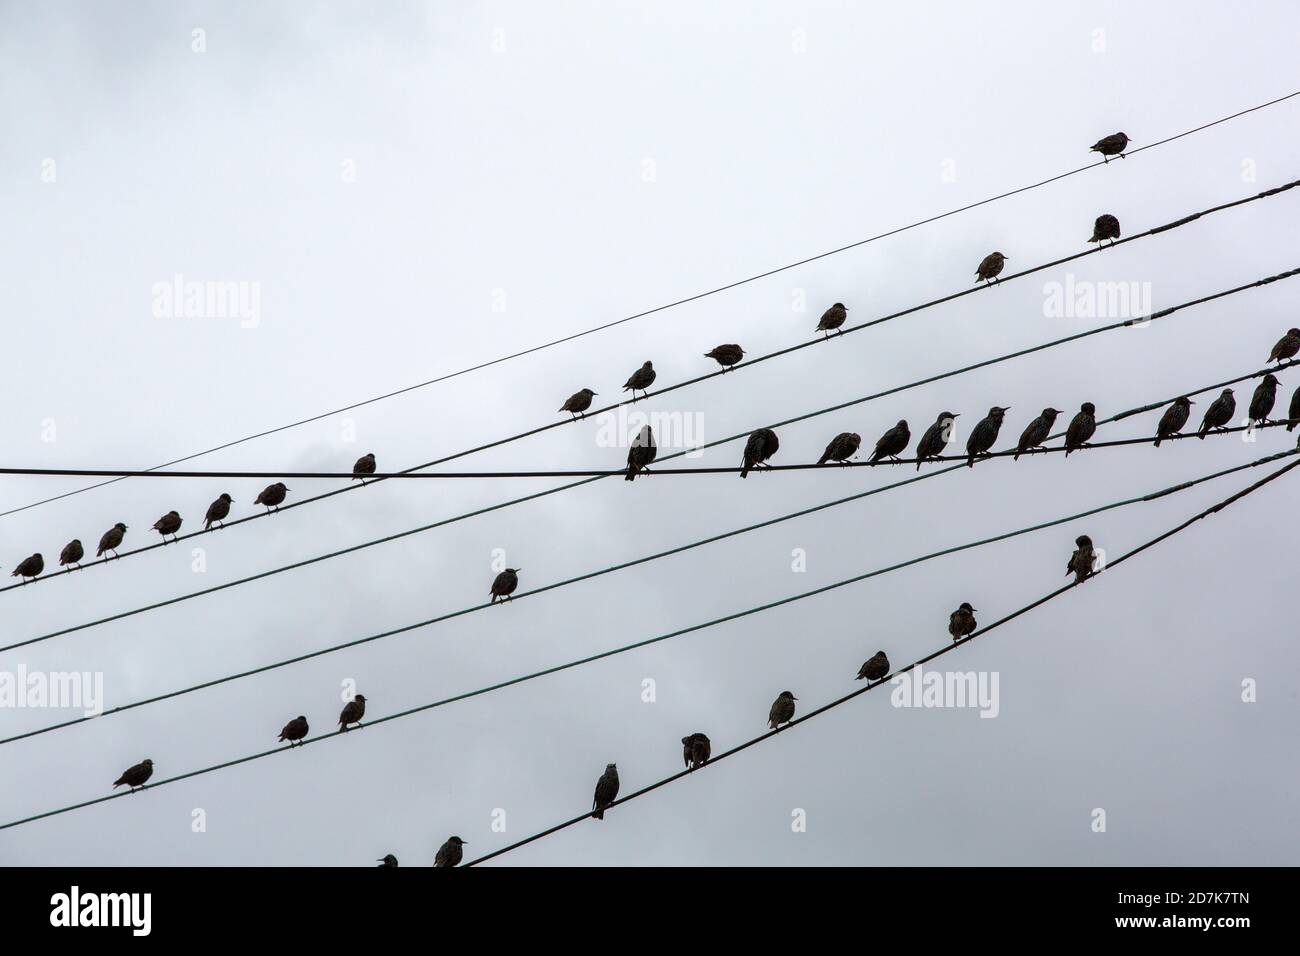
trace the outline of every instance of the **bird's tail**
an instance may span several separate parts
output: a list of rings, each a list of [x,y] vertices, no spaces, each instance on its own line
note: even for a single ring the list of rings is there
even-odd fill
[[[599,820],[603,820],[604,818],[603,809],[598,809],[592,812],[592,817]]]
[[[1289,432],[1293,430],[1298,422],[1296,419],[1291,419],[1288,423],[1286,427],[1286,431]]]
[[[743,479],[746,478],[751,466],[747,459],[743,465],[739,476]]]
[[[1154,447],[1159,447],[1163,436],[1158,435],[1154,442]]]
[[[625,476],[625,480],[630,481],[634,481],[636,472],[636,469],[634,465],[630,464],[628,466],[627,473]]]

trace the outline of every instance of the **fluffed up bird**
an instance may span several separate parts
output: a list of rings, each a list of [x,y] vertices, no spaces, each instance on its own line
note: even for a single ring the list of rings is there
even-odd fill
[[[722,368],[724,372],[739,363],[745,354],[743,350],[738,344],[730,343],[717,346],[708,353],[704,353],[704,357],[714,359]]]
[[[1094,243],[1100,243],[1107,240],[1113,245],[1115,240],[1119,238],[1121,234],[1119,220],[1112,214],[1103,214],[1095,220],[1093,235],[1088,241]]]
[[[626,481],[633,481],[638,472],[646,470],[647,466],[654,461],[657,454],[657,448],[655,444],[651,425],[644,425],[628,450]]]
[[[1268,361],[1281,363],[1290,359],[1300,353],[1300,328],[1291,328],[1274,346],[1270,353]]]
[[[1070,452],[1083,448],[1096,432],[1095,407],[1092,402],[1084,402],[1067,427],[1065,438],[1065,457],[1069,458]]]
[[[1119,132],[1104,137],[1092,146],[1089,150],[1098,152],[1102,155],[1105,162],[1109,162],[1109,157],[1117,155],[1125,159],[1124,151],[1130,141],[1129,137],[1123,132]]]
[[[1179,433],[1186,424],[1190,415],[1190,408],[1193,403],[1188,397],[1184,396],[1176,399],[1166,410],[1159,421],[1154,446],[1159,447],[1161,441]]]
[[[209,530],[214,523],[224,528],[224,519],[228,516],[233,499],[228,493],[223,493],[210,504],[205,515],[204,524],[205,530]]]
[[[917,472],[924,460],[934,458],[943,454],[954,433],[955,425],[955,419],[960,414],[946,411],[940,413],[933,424],[929,426],[917,446]]]
[[[847,319],[847,308],[841,303],[836,302],[821,317],[815,331],[821,331],[828,337],[830,331],[840,329]]]
[[[35,553],[19,563],[11,573],[11,577],[22,577],[25,584],[28,579],[35,579],[44,571],[44,559],[40,553]]]
[[[1275,404],[1278,379],[1271,373],[1267,373],[1253,392],[1248,411],[1248,420],[1257,425],[1265,423]]]
[[[1081,535],[1075,539],[1076,549],[1072,554],[1067,564],[1066,575],[1074,574],[1077,583],[1081,583],[1094,573],[1093,568],[1096,560],[1096,556],[1092,540],[1088,535]]]
[[[359,479],[363,481],[366,476],[375,474],[377,467],[376,459],[374,453],[368,453],[355,461],[353,469],[353,480]]]
[[[1288,413],[1288,423],[1285,429],[1289,432],[1293,430],[1300,421],[1300,387],[1297,387],[1291,398]]]
[[[951,613],[948,628],[949,632],[955,642],[972,633],[978,627],[974,614],[976,610],[969,603],[963,602],[956,611]]]
[[[999,407],[995,406],[990,408],[988,415],[975,426],[968,438],[966,447],[968,458],[968,466],[972,467],[976,457],[987,454],[996,441],[1006,413],[1011,407]]]
[[[995,251],[984,258],[977,268],[977,283],[982,281],[986,283],[996,280],[1003,269],[1005,262],[1008,258],[1001,253]]]
[[[1218,398],[1207,408],[1198,432],[1199,439],[1203,440],[1207,433],[1211,430],[1224,428],[1232,419],[1235,412],[1235,399],[1231,388],[1224,390]]]
[[[885,458],[890,458],[897,461],[899,456],[906,448],[910,440],[910,432],[906,420],[900,420],[894,427],[885,432],[883,436],[878,440],[870,457],[870,462],[875,462]]]
[[[837,435],[827,446],[817,464],[822,465],[831,460],[846,464],[858,451],[861,441],[860,434],[844,432]]]
[[[606,768],[596,785],[594,793],[592,818],[599,819],[604,819],[604,810],[612,804],[616,798],[619,788],[619,779],[616,764],[610,763]]]
[[[562,412],[568,411],[572,417],[578,417],[587,411],[591,406],[593,397],[599,394],[588,388],[584,388],[569,397],[557,411]]]
[[[339,719],[339,732],[345,732],[350,729],[350,725],[355,724],[360,727],[361,721],[365,714],[366,704],[366,696],[357,694],[342,708]]]
[[[501,572],[495,577],[490,590],[491,599],[490,603],[494,604],[504,600],[512,600],[511,596],[518,585],[518,573],[523,569],[507,568]]]
[[[182,519],[178,512],[172,510],[157,520],[151,528],[159,532],[165,543],[168,535],[172,535],[174,541],[176,540],[177,534],[182,524]]]
[[[1034,448],[1043,446],[1050,434],[1056,419],[1061,411],[1051,407],[1047,407],[1025,428],[1020,437],[1013,460],[1017,460],[1020,455]]]
[[[128,527],[124,523],[118,522],[101,537],[98,547],[96,557],[102,556],[107,552],[111,551],[115,557],[120,557],[115,549],[121,544]]]
[[[84,555],[84,549],[80,539],[74,539],[62,549],[59,561],[60,566],[75,565],[79,568],[82,567],[80,563]]]
[[[126,785],[133,791],[139,787],[143,787],[153,772],[153,761],[147,758],[141,762],[127,769],[113,784],[114,789],[119,786]]]
[[[798,699],[789,690],[781,692],[769,709],[768,725],[772,730],[779,730],[781,725],[790,723],[794,719],[795,709],[795,703]]]
[[[398,859],[392,853],[384,855],[386,856],[377,860],[381,868],[398,868],[399,864]]]
[[[657,377],[651,361],[647,360],[642,366],[633,373],[625,383],[623,390],[633,392],[633,401],[637,400],[636,391],[640,391],[646,396],[648,388]]]
[[[709,759],[711,755],[711,743],[707,735],[700,733],[694,733],[681,739],[685,766],[692,770],[704,765]]]
[[[459,865],[463,857],[463,846],[468,843],[457,836],[451,836],[441,846],[437,852],[433,866],[437,868],[453,868]]]
[[[884,651],[879,651],[862,665],[856,679],[861,680],[877,681],[888,675],[890,668],[890,663]]]
[[[307,736],[309,729],[307,719],[301,715],[286,723],[279,736],[279,741],[289,741],[290,747]]]
[[[751,433],[746,443],[743,453],[740,477],[745,478],[751,469],[764,465],[779,449],[779,440],[775,432],[769,428],[759,428]]]
[[[256,498],[254,504],[262,504],[269,512],[273,509],[278,511],[281,503],[285,500],[288,487],[282,482],[276,482],[263,489]]]

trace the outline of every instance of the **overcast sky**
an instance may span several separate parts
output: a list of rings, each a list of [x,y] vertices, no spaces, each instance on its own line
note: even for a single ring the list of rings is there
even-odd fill
[[[1120,129],[1145,144],[1295,89],[1295,5],[1150,4],[588,3],[8,3],[0,4],[0,286],[6,291],[4,462],[21,467],[145,467],[584,329],[1083,165],[1094,140]],[[1001,711],[895,709],[886,687],[692,777],[501,859],[509,864],[1286,864],[1298,859],[1293,525],[1300,478],[1290,476],[1158,548],[942,659],[943,668],[998,673]],[[908,569],[762,614],[298,750],[1,832],[6,863],[370,865],[386,852],[423,866],[453,832],[484,853],[585,810],[604,765],[617,761],[626,792],[680,769],[681,736],[702,730],[718,752],[762,731],[772,699],[790,688],[806,710],[852,689],[859,665],[878,649],[901,665],[945,644],[948,612],[969,600],[987,622],[1056,588],[1078,533],[1117,555],[1262,476],[1259,471]],[[504,606],[0,749],[0,822],[103,795],[125,767],[150,756],[159,779],[271,747],[283,723],[304,713],[314,734],[332,729],[351,679],[376,717],[817,587],[928,552],[1146,492],[1291,447],[1294,432],[993,462]],[[365,451],[396,470],[557,419],[553,410],[583,385],[609,399],[647,358],[666,385],[711,369],[701,353],[729,341],[756,355],[809,339],[822,309],[842,300],[858,322],[968,287],[980,258],[997,248],[1019,269],[1084,249],[1096,215],[1114,212],[1128,235],[1300,176],[1300,98],[1088,173],[562,346],[197,460],[196,468],[345,471]],[[110,707],[475,604],[487,597],[497,548],[530,588],[888,483],[913,472],[857,470],[602,481],[226,591],[0,655],[0,670],[102,671]],[[1138,282],[1158,309],[1298,266],[1298,190],[636,406],[685,416],[707,442],[1112,320],[1045,316],[1048,282]],[[1108,415],[1255,370],[1297,315],[1298,278],[783,429],[777,462],[813,461],[836,432],[858,431],[868,445],[901,417],[918,433],[944,408],[969,428],[993,404],[1011,406],[1001,448],[1045,405]],[[529,480],[391,482],[0,596],[6,645],[563,483]],[[0,518],[0,568],[41,550],[50,570],[71,537],[92,547],[116,520],[130,525],[124,548],[157,540],[149,525],[174,507],[191,531],[223,490],[249,515],[263,480],[136,479]],[[464,469],[605,468],[625,459],[591,420],[461,460]],[[258,289],[257,321],[156,315],[155,286],[179,276]],[[0,511],[78,487],[84,479],[2,478]],[[75,711],[0,710],[1,737],[76,715]],[[1105,427],[1097,439],[1152,434],[1158,412]],[[707,452],[701,464],[738,464],[735,442]],[[289,480],[292,500],[341,482]],[[1284,408],[1300,376],[1285,372],[1278,400]]]

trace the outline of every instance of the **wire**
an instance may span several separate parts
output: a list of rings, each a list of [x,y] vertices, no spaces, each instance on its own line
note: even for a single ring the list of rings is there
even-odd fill
[[[624,804],[698,771],[712,766],[722,759],[729,757],[838,707],[910,671],[966,644],[1079,586],[1079,582],[1071,582],[951,644],[945,645],[878,681],[869,683],[790,722],[780,730],[769,731],[715,756],[695,770],[683,770],[655,782],[611,803],[605,810]],[[1107,563],[1106,573],[1120,564],[1189,527],[1196,522],[1220,511],[1300,465],[1300,461],[1295,461],[1165,532]],[[467,862],[464,866],[474,866],[498,857],[591,818],[591,811],[587,810],[578,816]]]

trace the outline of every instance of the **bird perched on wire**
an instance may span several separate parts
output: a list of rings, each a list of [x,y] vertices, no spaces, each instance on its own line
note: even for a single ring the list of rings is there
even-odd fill
[[[373,475],[376,471],[377,465],[376,459],[374,453],[368,453],[355,461],[353,469],[353,480],[361,479],[364,484],[364,478],[369,475]]]
[[[268,513],[273,509],[278,511],[281,503],[285,500],[288,489],[283,482],[276,482],[263,489],[256,498],[254,504],[261,504],[267,508]]]
[[[1291,328],[1274,346],[1270,353],[1268,361],[1281,363],[1290,359],[1300,353],[1300,328]]]
[[[147,758],[141,762],[127,769],[113,784],[114,789],[119,786],[126,785],[133,791],[139,787],[143,787],[153,772],[153,761]]]
[[[1107,240],[1113,245],[1115,240],[1119,238],[1121,234],[1119,220],[1112,214],[1103,214],[1095,220],[1093,236],[1087,241],[1094,243],[1100,243]]]
[[[518,573],[523,569],[506,568],[495,577],[490,590],[491,599],[490,604],[505,600],[512,600],[511,596],[518,585]]]
[[[296,742],[300,741],[307,736],[309,728],[306,717],[301,715],[286,723],[279,736],[279,741],[289,741],[290,746],[294,746]]]
[[[1072,554],[1067,564],[1066,575],[1074,574],[1077,583],[1081,583],[1092,574],[1096,556],[1092,540],[1088,535],[1081,535],[1075,539],[1076,549]]]
[[[616,798],[619,788],[619,779],[616,764],[612,763],[607,765],[606,769],[597,782],[594,793],[592,818],[599,819],[604,819],[604,810],[612,804]]]
[[[837,330],[844,324],[847,318],[847,308],[841,303],[836,302],[821,317],[815,331],[822,331],[827,338],[830,331]]]
[[[779,730],[782,724],[788,724],[793,720],[795,712],[795,703],[798,699],[788,690],[782,692],[773,703],[769,711],[768,723],[770,728],[774,730]]]
[[[739,363],[744,355],[744,350],[737,344],[731,343],[717,346],[708,353],[704,353],[704,357],[713,358],[721,367],[724,372]]]
[[[1001,253],[995,251],[986,256],[977,267],[977,285],[981,280],[986,283],[996,280],[1003,269],[1005,262],[1008,258]]]
[[[1033,448],[1043,446],[1050,434],[1056,419],[1061,411],[1051,407],[1047,407],[1025,428],[1020,437],[1013,460],[1017,460],[1020,455]]]
[[[657,377],[651,361],[647,360],[642,366],[633,373],[625,383],[623,390],[633,392],[633,401],[637,400],[636,391],[640,391],[648,397],[647,389]]]
[[[644,425],[628,450],[626,481],[633,481],[638,472],[646,470],[648,465],[654,461],[657,454],[657,448],[655,444],[652,430],[649,425]]]
[[[463,856],[463,846],[468,843],[457,836],[451,836],[441,846],[437,852],[433,866],[437,868],[453,868],[461,863]]]
[[[591,406],[593,397],[599,394],[588,388],[584,388],[569,397],[558,410],[559,412],[569,411],[572,417],[578,417],[587,411]]]
[[[1184,396],[1176,399],[1166,410],[1159,421],[1154,446],[1158,447],[1163,439],[1168,438],[1179,433],[1186,424],[1190,415],[1190,408],[1193,403],[1188,397]]]
[[[182,524],[182,519],[178,512],[174,510],[169,512],[156,521],[152,527],[155,530],[159,532],[165,543],[168,535],[172,535],[174,541],[178,535],[176,535]]]
[[[79,568],[82,567],[80,563],[84,555],[84,549],[80,539],[74,539],[62,549],[59,561],[60,566],[75,565]]]
[[[889,661],[884,651],[878,651],[862,665],[856,679],[861,680],[877,681],[883,678],[889,673],[890,667]]]
[[[25,584],[28,579],[35,579],[44,571],[44,559],[40,553],[35,553],[19,563],[13,571],[10,577],[22,577]]]
[[[1207,409],[1197,434],[1202,441],[1207,433],[1212,430],[1224,428],[1232,419],[1235,412],[1235,400],[1232,389],[1226,388],[1221,394]]]
[[[960,414],[945,411],[940,413],[933,424],[927,428],[916,448],[918,473],[924,460],[937,457],[943,454],[954,433],[955,425],[955,419]]]
[[[1001,407],[993,406],[986,417],[979,422],[972,431],[968,438],[966,447],[968,458],[968,466],[972,467],[976,457],[987,454],[996,441],[1006,413],[1011,407]]]
[[[205,515],[204,524],[205,530],[210,530],[212,524],[217,523],[220,527],[224,527],[224,518],[228,516],[233,499],[228,493],[223,493],[211,503]]]
[[[1124,151],[1130,141],[1128,136],[1123,131],[1103,137],[1089,149],[1098,152],[1102,155],[1105,162],[1109,162],[1109,157],[1117,155],[1125,159]]]
[[[685,766],[692,770],[704,765],[711,758],[711,743],[707,735],[700,733],[694,733],[681,739]]]
[[[1258,425],[1266,422],[1275,404],[1278,381],[1272,373],[1267,373],[1253,392],[1248,411],[1248,417],[1249,421]]]
[[[399,866],[398,859],[392,853],[384,855],[385,857],[377,859],[381,868],[398,868]]]
[[[832,460],[844,464],[855,455],[860,447],[861,439],[857,433],[843,432],[834,437],[827,446],[817,464],[822,465]]]
[[[955,642],[972,633],[978,627],[974,614],[976,610],[968,602],[963,602],[956,611],[951,613],[948,628],[949,632]]]
[[[366,704],[366,696],[357,694],[342,708],[339,719],[339,732],[345,732],[350,729],[350,725],[355,724],[360,727],[361,721],[365,714]]]
[[[869,460],[875,462],[885,458],[890,458],[897,461],[899,456],[905,449],[910,441],[910,432],[906,420],[900,420],[895,426],[887,431],[877,442]]]
[[[1069,457],[1069,453],[1085,446],[1094,434],[1096,430],[1095,407],[1092,402],[1084,402],[1067,427],[1065,438],[1065,457]]]
[[[772,429],[763,427],[753,431],[748,438],[743,453],[740,477],[745,478],[750,470],[765,464],[779,449],[779,440],[776,434]]]
[[[118,522],[101,537],[98,547],[96,557],[103,556],[107,551],[112,551],[114,556],[118,557],[116,549],[121,544],[128,527],[124,523]]]
[[[1289,432],[1293,430],[1300,421],[1300,387],[1298,387],[1293,394],[1290,401],[1288,413],[1288,423],[1285,429]]]

